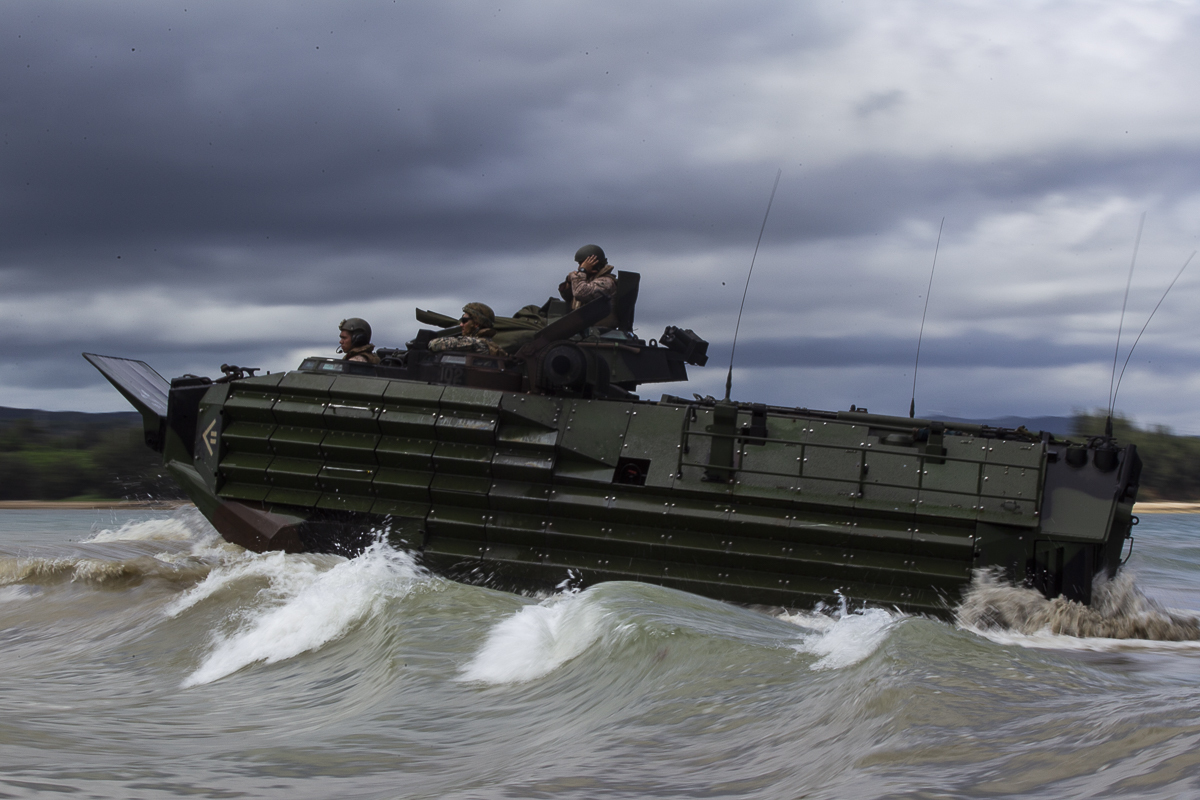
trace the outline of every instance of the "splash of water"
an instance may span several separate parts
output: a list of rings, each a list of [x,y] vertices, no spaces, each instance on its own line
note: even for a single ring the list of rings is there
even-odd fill
[[[1112,580],[1098,579],[1094,585],[1092,604],[1087,606],[1061,597],[1048,599],[1034,589],[1013,586],[991,571],[981,570],[975,573],[970,588],[956,611],[956,621],[962,627],[982,632],[1008,631],[1028,635],[1043,633],[1069,637],[1178,642],[1200,640],[1200,620],[1193,614],[1165,609],[1141,592],[1131,573],[1123,573]]]
[[[792,646],[797,652],[820,656],[809,668],[813,670],[839,669],[857,664],[872,655],[886,640],[895,626],[905,615],[880,608],[862,608],[850,613],[845,597],[840,595],[839,609],[832,613],[826,613],[822,605],[810,613],[801,612],[778,615],[780,619],[813,631],[801,636],[801,641]]]

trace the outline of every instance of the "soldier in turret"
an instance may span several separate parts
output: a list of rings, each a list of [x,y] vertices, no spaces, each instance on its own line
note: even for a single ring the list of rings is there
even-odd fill
[[[428,347],[431,352],[456,351],[498,356],[506,353],[490,340],[495,334],[495,316],[493,310],[485,304],[472,302],[464,306],[461,320],[461,331],[460,335],[439,337],[430,340]]]
[[[340,334],[338,351],[343,353],[343,360],[379,364],[382,359],[374,353],[375,346],[369,342],[372,334],[370,325],[364,320],[360,318],[349,318],[342,321],[339,325]]]
[[[602,249],[598,245],[590,244],[580,248],[575,255],[575,260],[579,267],[569,274],[559,287],[559,291],[564,300],[570,303],[572,311],[599,297],[612,297],[616,290],[616,278],[612,275],[613,266],[609,264]]]

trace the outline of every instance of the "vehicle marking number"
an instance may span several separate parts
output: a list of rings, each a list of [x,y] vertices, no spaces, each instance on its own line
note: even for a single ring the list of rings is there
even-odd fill
[[[214,455],[214,448],[217,444],[218,438],[218,433],[215,429],[218,420],[214,418],[202,435],[203,441],[210,456]]]

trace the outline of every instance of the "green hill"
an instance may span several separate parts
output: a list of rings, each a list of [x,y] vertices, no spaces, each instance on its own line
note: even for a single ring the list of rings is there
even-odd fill
[[[1155,426],[1145,429],[1134,426],[1126,417],[1113,416],[1114,435],[1120,443],[1131,443],[1136,445],[1144,466],[1138,499],[1142,501],[1162,500],[1173,501],[1200,501],[1200,437],[1175,435],[1165,426]],[[1102,434],[1105,426],[1105,413],[1100,411],[1091,413],[1077,413],[1073,418],[1073,433],[1076,438]]]
[[[135,412],[92,414],[80,412],[54,412],[0,407],[0,500],[56,500],[76,498],[99,499],[170,499],[182,497],[182,493],[164,472],[158,455],[144,445],[140,416]]]

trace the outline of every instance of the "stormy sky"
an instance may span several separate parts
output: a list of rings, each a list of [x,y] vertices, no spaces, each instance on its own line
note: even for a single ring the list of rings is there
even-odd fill
[[[1124,292],[1141,216],[1146,214],[1116,367],[1200,236],[1200,2],[961,2],[893,0],[850,2],[353,2],[6,2],[0,12],[0,406],[99,411],[127,405],[78,354],[87,351],[145,359],[164,375],[217,374],[222,362],[286,370],[308,354],[333,355],[339,319],[367,317],[381,346],[400,346],[417,331],[416,306],[455,314],[465,301],[484,301],[503,315],[552,295],[582,243],[600,243],[616,267],[642,273],[637,330],[650,339],[671,323],[710,339],[712,360],[685,385],[644,386],[642,396],[722,392],[739,303],[773,179],[783,172],[749,286],[734,370],[734,398],[811,407],[905,414],[939,225],[945,219],[925,325],[916,392],[917,413],[974,417],[1063,414],[1107,405]],[[1166,298],[1128,363],[1116,407],[1137,420],[1200,435],[1200,264],[1192,264]]]

